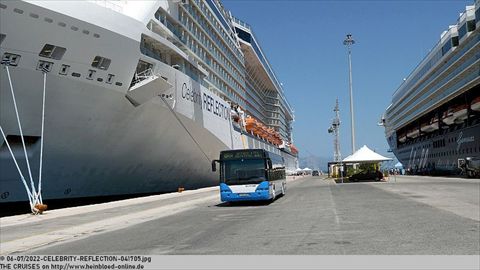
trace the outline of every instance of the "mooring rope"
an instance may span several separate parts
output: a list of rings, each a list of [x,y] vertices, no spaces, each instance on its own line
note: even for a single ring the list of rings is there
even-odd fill
[[[45,108],[46,90],[46,72],[44,69],[43,74],[43,89],[42,110],[42,115],[41,132],[40,153],[39,175],[38,188],[37,199],[40,204],[43,204],[42,195],[41,196],[42,181],[42,177],[43,157],[44,135],[45,112]]]
[[[7,147],[14,162],[18,172],[20,176],[26,190],[31,208],[32,209],[34,208],[33,197],[34,197],[31,192],[21,170],[19,166],[12,150],[1,125],[0,126],[0,131],[2,135]]]
[[[7,64],[5,67],[9,81],[10,88],[14,105],[17,121],[17,122],[19,129],[24,153],[28,171],[30,179],[31,188],[33,194],[36,194],[35,186],[34,184],[30,166],[27,152],[24,137],[22,128],[19,115],[15,96],[11,78],[8,66]]]

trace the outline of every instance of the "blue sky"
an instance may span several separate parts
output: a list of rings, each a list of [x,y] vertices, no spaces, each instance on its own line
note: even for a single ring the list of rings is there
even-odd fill
[[[352,49],[353,82],[356,142],[357,149],[365,144],[380,153],[390,156],[382,127],[377,126],[380,117],[391,101],[391,97],[402,81],[426,55],[438,41],[442,32],[457,21],[458,15],[464,10],[466,5],[472,5],[474,0],[418,0],[372,1],[272,0],[223,0],[224,5],[237,17],[245,21],[251,25],[278,78],[284,85],[285,93],[290,103],[295,108],[294,142],[299,148],[301,156],[314,155],[324,157],[333,157],[333,136],[326,132],[334,115],[333,109],[336,96],[340,101],[341,130],[341,150],[343,158],[351,153],[348,75],[348,61],[346,48],[342,43],[347,33],[352,33],[356,43]]]

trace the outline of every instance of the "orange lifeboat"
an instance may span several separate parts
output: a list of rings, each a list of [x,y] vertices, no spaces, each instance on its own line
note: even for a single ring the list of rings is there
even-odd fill
[[[298,154],[298,149],[292,144],[290,144],[290,148],[292,153],[294,154]]]
[[[255,119],[249,116],[246,119],[246,128],[247,132],[251,133],[255,132],[256,128],[257,128],[257,124]]]

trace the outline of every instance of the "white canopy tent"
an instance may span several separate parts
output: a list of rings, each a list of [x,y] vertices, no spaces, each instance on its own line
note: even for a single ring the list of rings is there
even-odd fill
[[[364,146],[356,151],[356,152],[349,156],[344,159],[343,160],[344,163],[360,163],[377,162],[388,161],[392,160],[392,158],[388,158],[381,155],[375,152],[370,149],[365,145]]]

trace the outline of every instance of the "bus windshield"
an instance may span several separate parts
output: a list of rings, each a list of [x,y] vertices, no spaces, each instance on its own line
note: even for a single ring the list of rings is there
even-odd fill
[[[264,159],[237,159],[235,160],[224,160],[222,168],[222,181],[227,184],[230,185],[257,184],[263,181],[267,181],[266,174],[265,165],[266,163]]]

